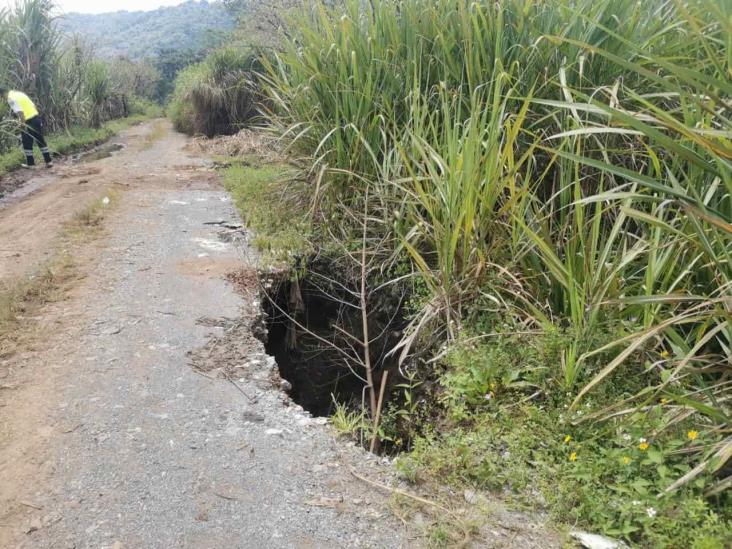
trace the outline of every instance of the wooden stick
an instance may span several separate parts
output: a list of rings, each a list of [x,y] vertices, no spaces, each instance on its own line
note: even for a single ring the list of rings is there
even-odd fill
[[[365,198],[361,259],[361,274],[360,305],[362,320],[364,363],[369,391],[370,410],[373,418],[377,415],[377,407],[370,351],[370,341],[368,323],[367,294],[367,231],[369,190],[367,186]]]
[[[376,415],[374,421],[374,430],[370,446],[370,452],[374,454],[377,448],[378,436],[378,430],[380,421],[387,378],[389,374],[389,370],[385,370],[382,376],[378,402],[376,409]]]
[[[366,478],[358,474],[353,468],[349,466],[351,474],[358,479],[364,482],[387,492],[394,493],[414,500],[418,502],[438,509],[454,516],[454,513],[448,509],[432,501],[397,488],[393,488],[375,481]]]

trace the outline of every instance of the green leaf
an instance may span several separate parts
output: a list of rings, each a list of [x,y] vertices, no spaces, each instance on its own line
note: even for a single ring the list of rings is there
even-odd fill
[[[635,479],[631,484],[637,494],[643,496],[648,494],[648,490],[647,488],[650,483],[644,479]]]
[[[650,448],[647,452],[648,457],[651,462],[657,464],[661,464],[664,460],[664,456],[660,451],[656,449]]]

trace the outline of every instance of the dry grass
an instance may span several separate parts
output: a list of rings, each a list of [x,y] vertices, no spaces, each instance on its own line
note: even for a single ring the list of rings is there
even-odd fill
[[[238,157],[255,156],[263,163],[282,161],[284,157],[277,145],[277,140],[271,135],[263,131],[245,129],[234,135],[211,138],[195,138],[190,147],[197,152],[215,156],[230,157]]]
[[[118,191],[110,190],[101,197],[95,200],[81,209],[74,213],[71,219],[64,225],[64,229],[61,235],[61,239],[67,239],[71,237],[79,237],[88,238],[90,235],[90,231],[99,228],[109,208],[113,206],[118,199]]]
[[[157,142],[163,139],[168,133],[167,124],[165,120],[158,120],[153,126],[149,134],[145,137],[144,141],[140,145],[139,150],[145,150],[149,149]]]
[[[8,358],[28,343],[30,338],[36,335],[33,328],[46,305],[63,300],[72,286],[80,277],[78,252],[98,236],[104,218],[109,209],[116,201],[116,193],[108,192],[98,199],[76,212],[66,224],[57,238],[57,253],[39,267],[36,273],[28,277],[0,282],[0,359]]]
[[[539,516],[508,511],[502,503],[488,499],[484,495],[470,491],[463,493],[456,493],[439,485],[421,486],[419,492],[429,494],[430,500],[394,491],[389,501],[389,508],[410,530],[410,534],[421,541],[424,546],[435,547],[501,546],[509,540],[517,542],[516,546],[527,547],[537,547],[531,542],[533,534],[540,532],[548,546],[558,542],[559,534],[544,526],[545,521]]]
[[[232,134],[245,125],[250,125],[258,118],[261,96],[255,74],[259,67],[256,53],[252,50],[235,47],[224,47],[213,51],[201,62],[189,66],[178,73],[175,82],[175,87],[167,110],[176,130],[191,135],[204,135],[209,137]]]
[[[32,327],[37,316],[45,305],[62,300],[71,284],[78,276],[77,265],[71,255],[63,254],[51,259],[41,268],[37,274],[25,280],[16,280],[0,285],[0,359],[7,358],[16,352],[32,333]]]

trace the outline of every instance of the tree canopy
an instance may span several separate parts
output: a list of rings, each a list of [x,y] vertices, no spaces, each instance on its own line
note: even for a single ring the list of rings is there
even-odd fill
[[[168,51],[199,51],[210,48],[220,43],[223,36],[236,26],[236,17],[220,2],[195,1],[191,0],[177,6],[160,8],[156,10],[132,12],[122,11],[104,14],[86,14],[72,13],[60,18],[58,22],[60,29],[68,35],[78,34],[87,42],[95,45],[96,56],[107,58],[123,56],[133,59],[153,59]]]

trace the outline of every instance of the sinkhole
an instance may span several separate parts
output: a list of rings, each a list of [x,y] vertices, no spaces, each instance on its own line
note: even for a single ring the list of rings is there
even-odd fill
[[[337,403],[359,409],[368,400],[365,370],[362,365],[363,347],[356,341],[364,339],[361,309],[348,301],[349,292],[344,295],[306,279],[295,282],[288,280],[270,281],[266,284],[272,288],[262,301],[266,316],[267,336],[265,340],[265,351],[276,359],[281,377],[289,382],[291,388],[287,391],[292,400],[316,417],[331,416]],[[370,347],[376,387],[384,368],[396,368],[396,359],[387,355],[400,338],[404,323],[400,302],[389,305],[373,303],[373,311],[367,315],[369,332],[372,336]]]

